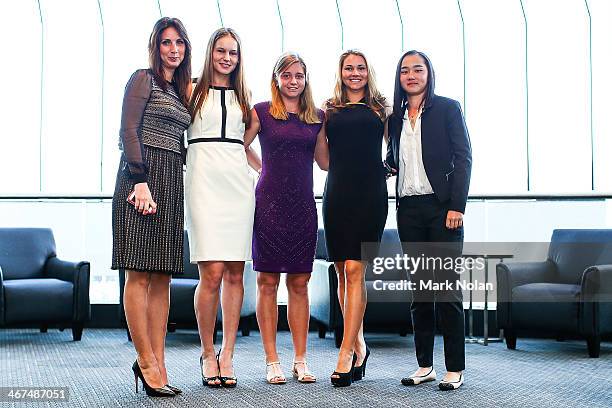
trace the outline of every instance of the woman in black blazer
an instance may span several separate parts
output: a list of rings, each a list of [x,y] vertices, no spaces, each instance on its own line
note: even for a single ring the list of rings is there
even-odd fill
[[[386,163],[389,172],[396,176],[397,225],[404,253],[415,258],[423,253],[432,257],[460,257],[463,244],[463,218],[468,193],[471,169],[471,147],[461,108],[457,101],[434,95],[435,76],[431,62],[425,54],[415,50],[405,53],[399,60],[396,74],[393,113],[389,120],[389,142]],[[445,361],[447,372],[438,387],[443,390],[458,389],[462,384],[465,365],[464,318],[461,289],[456,284],[459,276],[454,269],[430,266],[410,272],[414,287],[411,308],[416,351],[419,368],[413,375],[402,379],[403,385],[415,385],[434,380],[436,375],[433,366],[433,347],[437,311],[444,340]],[[446,284],[446,289],[434,291],[420,285],[429,282]],[[447,244],[432,246],[430,242]]]

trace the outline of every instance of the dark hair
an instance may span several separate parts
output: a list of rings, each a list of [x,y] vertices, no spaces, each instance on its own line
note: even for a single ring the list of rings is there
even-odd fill
[[[183,104],[187,107],[189,103],[189,99],[187,93],[187,89],[191,82],[191,45],[185,28],[182,22],[178,18],[163,17],[156,22],[149,39],[148,49],[149,53],[149,66],[152,72],[154,78],[158,85],[166,92],[168,84],[164,76],[163,68],[159,48],[160,50],[161,36],[163,31],[170,27],[174,28],[185,43],[185,50],[183,60],[174,73],[173,79],[176,91]]]
[[[430,105],[434,95],[435,81],[435,76],[433,67],[430,60],[423,52],[415,50],[410,50],[402,55],[398,62],[396,71],[393,106],[393,121],[401,121],[403,118],[402,111],[404,107],[408,102],[408,98],[406,92],[402,87],[400,81],[401,69],[403,60],[406,56],[413,55],[419,55],[424,61],[428,72],[427,79],[427,83],[424,97],[422,103],[423,108],[426,108]]]

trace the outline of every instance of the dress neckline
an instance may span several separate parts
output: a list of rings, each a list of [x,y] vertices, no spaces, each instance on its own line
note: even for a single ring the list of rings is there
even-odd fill
[[[356,102],[350,102],[350,101],[345,103],[345,105],[350,106],[359,105],[363,105],[367,106],[366,99],[365,97]]]
[[[222,90],[232,90],[232,88],[231,87],[227,87],[211,85],[210,86],[211,89]]]

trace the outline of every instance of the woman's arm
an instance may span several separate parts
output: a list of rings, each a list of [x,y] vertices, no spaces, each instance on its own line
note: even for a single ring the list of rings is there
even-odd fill
[[[450,209],[464,214],[467,199],[471,175],[472,159],[471,147],[468,133],[460,105],[457,101],[453,101],[447,112],[446,121],[446,127],[449,140],[453,154],[454,169],[453,174],[453,185],[451,186]]]
[[[183,161],[183,165],[186,165],[187,153],[187,132],[183,132],[183,139],[181,143],[181,153]],[[188,100],[190,100],[193,89],[193,86],[191,81],[190,81],[187,86],[186,93]]]
[[[123,99],[120,134],[122,149],[124,155],[127,162],[130,176],[136,183],[146,182],[148,171],[146,164],[144,161],[142,143],[139,133],[145,108],[152,89],[151,78],[146,70],[137,70],[131,77],[126,87]]]
[[[397,175],[398,171],[397,165],[395,161],[393,149],[393,135],[389,134],[393,118],[393,116],[391,115],[387,117],[385,125],[385,129],[386,153],[386,157],[383,163],[385,167],[386,171],[387,178]]]
[[[393,111],[391,107],[387,105],[386,107],[385,105],[385,113],[384,130],[384,134],[383,134],[386,145],[390,144],[389,143],[389,135],[388,133],[389,119]]]
[[[321,170],[328,171],[329,167],[329,150],[325,128],[325,119],[318,134],[315,149],[314,158],[317,164]]]
[[[253,108],[251,111],[251,115],[249,127],[245,130],[244,137],[244,146],[248,164],[257,172],[261,172],[262,164],[261,159],[258,155],[250,146],[259,132],[261,125],[256,110]]]
[[[120,135],[123,153],[127,162],[130,177],[134,182],[134,190],[135,194],[133,198],[135,207],[143,215],[156,213],[157,204],[153,201],[147,182],[148,168],[144,160],[142,142],[139,133],[145,108],[151,92],[152,85],[150,76],[146,70],[137,70],[127,83],[123,101]]]

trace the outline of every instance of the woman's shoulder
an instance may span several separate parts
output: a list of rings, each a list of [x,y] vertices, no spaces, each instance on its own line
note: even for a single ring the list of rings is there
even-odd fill
[[[151,73],[150,69],[146,69],[142,68],[144,69],[138,69],[132,73],[132,74],[130,78],[130,82],[134,82],[136,81],[140,82],[145,81],[151,81],[152,77],[152,73]]]
[[[271,102],[269,101],[262,101],[264,102],[260,102],[253,105],[253,109],[255,113],[260,120],[265,118],[267,114],[269,114]]]
[[[135,94],[144,97],[148,97],[151,91],[152,85],[152,75],[148,69],[139,69],[134,72],[131,76],[126,86],[126,93],[132,95],[130,94]]]
[[[322,111],[325,112],[329,111],[335,108],[332,98],[328,98],[330,99],[325,100],[322,105],[321,108]]]
[[[257,103],[252,107],[258,112],[269,108],[271,102],[269,101],[264,101],[262,102]]]
[[[323,109],[315,108],[317,117],[318,117],[321,122],[323,122],[325,119],[326,115],[324,110]]]
[[[456,100],[451,98],[437,95],[433,95],[432,101],[431,102],[431,106],[449,107],[450,106],[460,106],[460,102]]]

